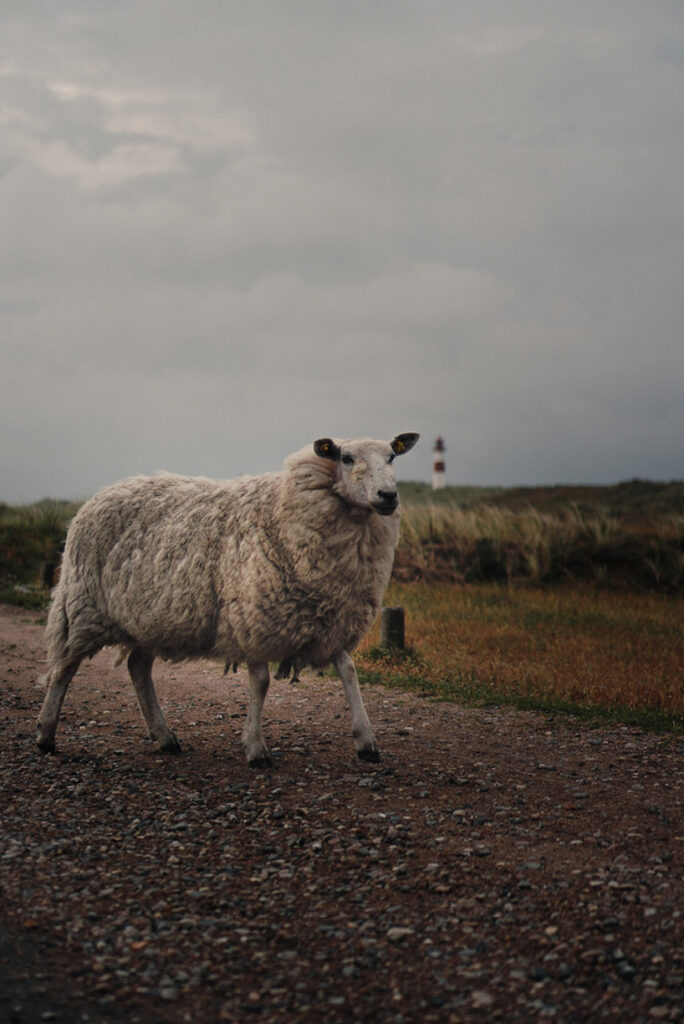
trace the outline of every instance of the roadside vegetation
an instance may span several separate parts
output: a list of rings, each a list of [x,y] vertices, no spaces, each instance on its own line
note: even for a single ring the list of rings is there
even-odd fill
[[[669,514],[647,521],[631,522],[602,510],[582,510],[574,505],[548,513],[532,507],[518,510],[486,504],[472,509],[443,505],[413,505],[406,508],[393,574],[397,580],[435,582],[492,582],[550,584],[581,581],[616,589],[649,589],[675,594],[684,592],[684,515]]]
[[[393,653],[380,649],[377,628],[367,639],[357,661],[367,682],[381,680],[441,698],[568,712],[598,721],[606,719],[684,733],[684,484],[633,480],[613,487],[563,487],[503,489],[449,488],[437,493],[424,485],[402,485],[404,509],[394,577],[384,603],[405,606],[407,623],[407,650]]]
[[[49,588],[50,568],[58,565],[68,525],[78,508],[78,503],[46,499],[33,504],[22,506],[10,506],[0,503],[0,601],[28,608],[44,608],[49,600]]]
[[[394,575],[384,603],[402,605],[406,609],[408,647],[400,653],[380,649],[377,625],[362,647],[357,662],[363,680],[398,686],[444,699],[540,708],[550,712],[571,712],[589,719],[618,721],[680,733],[684,726],[684,484],[633,481],[610,488],[567,487],[515,489],[447,488],[439,493],[422,484],[401,484],[403,515]],[[49,567],[57,565],[68,525],[79,504],[47,500],[16,508],[0,505],[0,601],[43,610],[49,601]]]
[[[406,617],[406,649],[392,652],[379,647],[379,629],[376,625],[355,658],[360,676],[367,682],[379,682],[442,699],[540,709],[552,713],[571,713],[598,722],[608,720],[679,733],[684,732],[684,598],[649,592],[615,591],[574,583],[556,587],[483,583],[467,585],[392,582],[384,603],[404,606]]]

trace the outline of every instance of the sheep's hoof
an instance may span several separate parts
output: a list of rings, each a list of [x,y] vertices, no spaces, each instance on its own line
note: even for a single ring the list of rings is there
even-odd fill
[[[357,750],[357,753],[359,758],[364,761],[376,763],[381,760],[381,756],[377,747],[368,747]]]
[[[266,768],[271,767],[273,763],[269,754],[261,754],[249,760],[248,764],[250,768]]]
[[[175,734],[171,733],[169,738],[163,743],[160,746],[161,751],[168,754],[177,755],[182,753],[182,748],[180,743]]]
[[[37,745],[40,751],[44,754],[49,754],[54,753],[55,749],[55,744],[54,739],[45,739],[37,738]]]

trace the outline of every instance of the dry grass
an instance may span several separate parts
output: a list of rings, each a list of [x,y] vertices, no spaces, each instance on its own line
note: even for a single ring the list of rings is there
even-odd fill
[[[384,604],[400,604],[406,608],[408,654],[393,656],[377,648],[379,634],[376,626],[359,653],[358,660],[368,679],[379,674],[391,682],[447,697],[572,710],[611,711],[619,717],[661,727],[684,728],[684,600],[650,593],[616,593],[584,587],[541,588],[486,585],[463,587],[446,584],[392,583]]]
[[[684,591],[684,516],[666,515],[634,522],[600,509],[586,510],[570,505],[552,513],[529,507],[521,511],[487,504],[469,510],[455,505],[407,505],[403,512],[401,537],[395,564],[395,579],[404,580],[471,582],[496,581],[542,583],[581,580],[622,588],[657,589],[675,593]]]

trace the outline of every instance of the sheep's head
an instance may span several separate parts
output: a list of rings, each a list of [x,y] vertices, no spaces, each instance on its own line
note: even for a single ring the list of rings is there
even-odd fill
[[[416,443],[419,437],[418,433],[404,433],[398,435],[390,442],[361,439],[336,442],[329,438],[318,439],[314,444],[314,452],[318,456],[336,464],[336,479],[333,489],[344,501],[354,506],[374,511],[383,516],[391,515],[398,507],[399,501],[392,465],[395,456],[408,452]]]

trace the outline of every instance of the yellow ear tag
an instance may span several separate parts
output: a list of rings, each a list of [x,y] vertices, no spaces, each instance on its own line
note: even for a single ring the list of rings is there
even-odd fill
[[[401,453],[405,450],[405,446],[404,442],[400,441],[396,441],[395,444],[395,450],[397,453]]]

